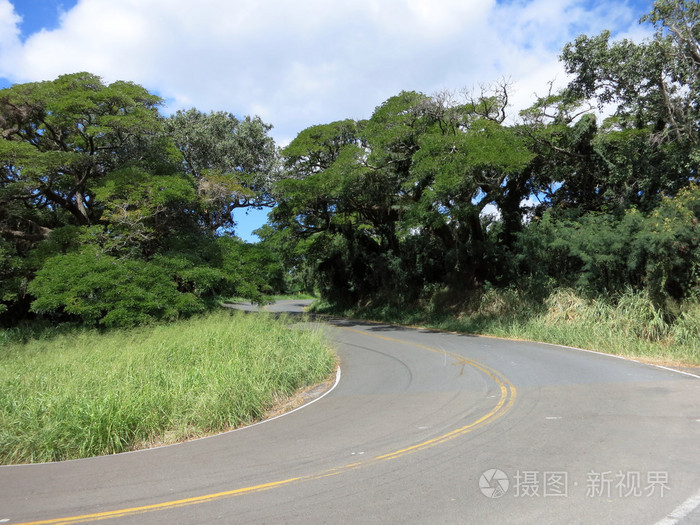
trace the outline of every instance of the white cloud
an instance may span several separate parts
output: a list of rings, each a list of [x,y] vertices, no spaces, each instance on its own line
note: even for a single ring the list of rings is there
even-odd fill
[[[514,0],[502,2],[491,0],[300,0],[293,2],[269,0],[82,0],[62,15],[58,29],[31,34],[22,45],[19,39],[18,19],[7,0],[0,0],[0,76],[15,82],[51,79],[61,74],[84,70],[101,75],[107,81],[132,80],[167,99],[169,109],[194,106],[201,110],[226,110],[240,115],[255,113],[275,125],[274,136],[281,142],[287,142],[306,126],[346,118],[367,118],[375,106],[402,90],[417,90],[430,94],[445,88],[460,89],[510,76],[515,82],[513,103],[521,108],[531,103],[533,92],[544,93],[550,80],[566,81],[557,57],[562,45],[580,33],[594,34],[611,25],[622,33],[635,34],[636,20],[643,14],[616,0],[590,3],[579,0]]]
[[[20,45],[20,37],[19,25],[22,19],[16,13],[12,4],[7,0],[0,0],[0,56],[9,55],[17,52]]]

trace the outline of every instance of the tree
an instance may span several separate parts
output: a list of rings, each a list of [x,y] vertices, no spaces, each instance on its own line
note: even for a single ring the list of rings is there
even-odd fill
[[[272,224],[279,230],[285,230],[287,242],[303,239],[308,260],[315,261],[317,284],[325,297],[354,301],[375,298],[397,302],[414,300],[426,284],[448,282],[455,286],[473,286],[475,280],[491,277],[491,270],[485,262],[487,240],[481,214],[487,204],[494,203],[509,211],[508,227],[520,228],[519,197],[525,189],[518,176],[531,158],[520,137],[502,124],[507,97],[507,88],[493,94],[467,95],[462,103],[451,99],[446,93],[431,98],[416,92],[403,92],[378,106],[368,122],[339,121],[306,129],[282,152],[291,177],[278,185],[280,205],[272,213]]]
[[[567,72],[574,76],[568,87],[568,97],[594,99],[601,105],[613,103],[616,107],[615,113],[605,124],[606,133],[598,145],[599,154],[614,171],[626,171],[637,179],[630,184],[646,203],[647,211],[658,205],[662,193],[673,195],[697,176],[700,159],[700,32],[700,9],[696,2],[681,0],[657,0],[651,13],[641,20],[653,23],[658,31],[652,39],[639,44],[627,40],[611,41],[608,30],[595,37],[581,36],[563,48],[562,56]],[[659,168],[655,171],[643,169],[644,165]],[[629,144],[635,144],[634,150],[629,149]]]
[[[357,209],[357,190],[361,185],[362,161],[364,154],[359,133],[362,123],[346,120],[311,127],[301,132],[282,152],[288,177],[276,184],[276,194],[279,205],[271,212],[271,221],[277,230],[284,232],[279,250],[287,254],[288,263],[296,265],[307,264],[313,267],[316,275],[316,284],[325,296],[357,298],[366,287],[365,277],[373,275],[371,271],[353,272],[349,269],[360,265],[354,254],[367,251],[355,249],[357,239],[370,235],[362,226]],[[299,245],[304,245],[304,264],[299,261],[298,250]]]
[[[698,116],[700,112],[700,6],[697,2],[685,0],[657,0],[654,4],[652,11],[641,19],[651,23],[656,27],[656,35],[652,43],[663,56],[663,72],[666,76],[665,81],[667,88],[662,81],[661,87],[671,130],[678,140],[689,140],[695,147],[700,144]]]
[[[135,259],[122,261],[102,253],[94,247],[86,246],[79,250],[52,257],[39,271],[29,286],[29,290],[36,298],[32,304],[32,311],[57,319],[78,320],[87,325],[100,325],[108,327],[127,327],[159,320],[174,320],[181,316],[204,310],[204,303],[192,293],[179,291],[176,282],[169,276],[166,268],[156,262]]]
[[[521,270],[523,274],[541,281],[546,277],[553,279],[558,285],[576,287],[580,293],[589,295],[620,296],[626,289],[645,290],[658,306],[665,307],[668,300],[681,300],[697,294],[700,286],[700,188],[696,184],[683,189],[674,198],[664,197],[657,208],[647,215],[634,208],[627,209],[623,214],[591,213],[572,219],[558,218],[547,212],[541,219],[533,222],[519,237]]]
[[[142,167],[128,166],[109,172],[94,190],[95,200],[100,202],[103,210],[99,223],[105,227],[99,234],[100,243],[104,252],[117,256],[150,257],[163,248],[164,241],[172,236],[189,234],[196,227],[195,220],[188,211],[197,204],[196,195],[191,178],[181,172],[166,175],[150,173]]]
[[[96,76],[85,72],[61,76],[53,81],[19,84],[0,91],[0,233],[3,256],[3,309],[10,308],[5,317],[13,318],[25,314],[30,298],[27,294],[27,285],[43,262],[34,250],[47,241],[53,232],[71,226],[89,229],[100,223],[105,209],[104,202],[96,198],[96,193],[110,173],[127,163],[137,163],[146,157],[153,158],[143,147],[136,148],[136,142],[150,142],[159,132],[161,124],[157,108],[161,100],[136,84],[121,81],[106,85]],[[73,245],[78,242],[79,230],[72,229]],[[69,231],[65,229],[59,237],[65,238]],[[50,256],[50,249],[41,251]]]
[[[237,293],[259,299],[267,289],[249,265],[235,266],[240,257],[265,259],[266,253],[231,249],[217,242],[217,236],[232,232],[234,207],[271,204],[271,184],[276,175],[276,151],[267,126],[256,117],[239,120],[226,113],[181,112],[167,121],[158,114],[160,99],[134,83],[116,82],[106,86],[97,76],[79,72],[52,81],[16,85],[0,91],[0,312],[5,320],[21,318],[31,311],[54,320],[68,319],[107,326],[126,326],[154,320],[171,319],[210,307],[219,296]],[[267,271],[272,277],[274,264],[268,261]]]
[[[182,170],[194,178],[199,201],[198,211],[200,226],[206,231],[213,233],[220,229],[232,231],[235,225],[233,211],[238,208],[271,206],[275,203],[272,193],[272,187],[278,176],[276,147],[273,140],[268,134],[272,126],[262,122],[260,118],[247,116],[242,121],[231,114],[223,112],[203,113],[195,109],[178,111],[167,120],[167,130],[180,154]]]
[[[53,81],[16,85],[0,91],[0,173],[2,177],[1,205],[5,212],[2,217],[1,233],[4,237],[36,240],[46,236],[53,224],[39,213],[17,213],[21,207],[67,214],[74,224],[90,225],[99,218],[101,211],[94,198],[94,185],[123,161],[128,142],[135,136],[156,133],[160,128],[157,107],[162,101],[138,85],[121,81],[106,85],[96,76],[85,72],[61,76]]]
[[[418,186],[423,187],[413,224],[408,227],[420,229],[422,235],[436,236],[443,247],[445,265],[441,272],[453,286],[471,287],[478,281],[495,278],[485,260],[487,251],[483,212],[488,204],[495,204],[504,219],[503,235],[509,244],[511,234],[519,230],[522,218],[521,202],[528,192],[521,175],[532,157],[519,136],[513,129],[502,124],[507,98],[507,87],[500,83],[500,88],[493,95],[483,91],[477,99],[468,94],[463,101],[434,99],[442,110],[429,113],[433,123],[419,139],[420,148],[413,156],[412,175]]]
[[[272,294],[283,292],[285,288],[284,275],[284,269],[277,255],[265,244],[254,244],[246,243],[237,238],[223,237],[217,240],[217,244],[222,252],[223,270],[230,284],[231,294],[244,297],[258,304],[263,304],[270,301],[265,299]]]

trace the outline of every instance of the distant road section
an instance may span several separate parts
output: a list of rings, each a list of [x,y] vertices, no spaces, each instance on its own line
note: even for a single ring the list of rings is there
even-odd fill
[[[97,521],[135,524],[270,523],[606,523],[624,524],[697,523],[700,503],[700,380],[694,377],[604,355],[539,344],[412,329],[347,320],[302,321],[295,328],[324,330],[338,350],[343,376],[334,390],[310,406],[264,424],[178,445],[118,455],[62,463],[0,467],[0,523],[68,524]],[[301,312],[307,301],[284,301],[266,308],[274,312]]]

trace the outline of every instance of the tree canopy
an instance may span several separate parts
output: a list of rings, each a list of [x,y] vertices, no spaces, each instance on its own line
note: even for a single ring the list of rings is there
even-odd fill
[[[546,92],[518,115],[510,114],[510,85],[503,80],[473,91],[426,94],[405,90],[380,103],[367,120],[347,119],[308,127],[280,152],[269,134],[272,127],[256,116],[238,116],[220,111],[180,110],[166,118],[158,112],[162,100],[130,81],[108,84],[90,73],[65,74],[53,81],[16,85],[0,91],[0,311],[6,324],[31,315],[108,326],[128,325],[191,314],[216,303],[218,298],[238,294],[259,301],[273,291],[306,289],[338,303],[415,305],[458,304],[490,287],[523,288],[541,295],[557,287],[574,287],[587,294],[617,296],[630,289],[643,290],[670,313],[675,303],[700,297],[700,39],[698,3],[682,0],[658,0],[640,22],[653,26],[654,36],[644,41],[614,40],[608,30],[594,36],[583,35],[563,47],[560,58],[571,80],[563,90]],[[257,246],[235,238],[234,209],[268,207],[272,210]]]
[[[546,93],[516,118],[508,118],[509,86],[505,81],[484,87],[478,92],[443,92],[431,96],[405,91],[381,103],[367,121],[344,120],[305,129],[282,153],[288,176],[277,187],[279,205],[272,214],[271,226],[281,234],[267,233],[300,271],[314,276],[319,291],[331,301],[411,303],[435,296],[436,290],[463,299],[485,285],[514,286],[547,282],[579,287],[589,293],[617,293],[628,287],[645,288],[660,302],[698,295],[698,217],[696,209],[700,114],[698,99],[699,45],[697,3],[675,0],[660,0],[643,20],[656,26],[655,37],[641,43],[611,39],[608,31],[596,36],[581,36],[563,48],[561,58],[572,80],[563,91]],[[609,117],[600,119],[594,109],[606,107]]]
[[[274,202],[271,195],[272,186],[278,175],[275,143],[268,133],[272,126],[263,123],[259,117],[246,117],[241,121],[233,115],[221,112],[202,113],[195,109],[185,111],[179,110],[167,120],[166,129],[181,157],[181,169],[194,179],[200,203],[198,220],[202,228],[213,233],[220,229],[231,229],[235,226],[233,211],[237,208],[272,206]]]
[[[237,118],[225,113],[202,114],[194,108],[165,119],[157,110],[163,101],[139,85],[123,81],[105,85],[99,77],[88,73],[66,74],[52,81],[15,85],[0,92],[0,312],[9,320],[25,317],[30,310],[45,316],[111,326],[135,324],[155,319],[168,319],[201,310],[217,296],[239,293],[258,300],[275,285],[261,282],[259,268],[246,251],[259,253],[261,249],[241,243],[236,254],[217,237],[235,234],[233,208],[272,205],[270,185],[277,175],[277,155],[269,126],[256,117]],[[246,265],[238,261],[235,273],[228,270],[231,257],[246,259]],[[271,277],[280,273],[270,261]],[[258,276],[248,283],[245,275]]]

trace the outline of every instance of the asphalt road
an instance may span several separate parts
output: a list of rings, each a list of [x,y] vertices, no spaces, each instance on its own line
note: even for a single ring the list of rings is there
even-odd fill
[[[222,435],[158,449],[62,463],[0,467],[0,523],[79,523],[102,520],[108,523],[478,523],[573,523],[610,524],[700,523],[700,378],[599,354],[546,345],[401,328],[335,319],[322,325],[340,353],[341,373],[337,386],[313,404],[271,421]],[[303,302],[282,302],[272,310],[300,310]],[[317,324],[299,324],[298,329],[309,329]]]

